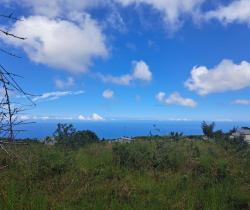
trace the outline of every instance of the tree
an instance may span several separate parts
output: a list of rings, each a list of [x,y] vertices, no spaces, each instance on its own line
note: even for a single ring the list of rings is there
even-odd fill
[[[215,124],[213,121],[211,124],[206,123],[208,122],[203,121],[201,125],[202,130],[204,135],[208,137],[208,138],[212,138],[214,136],[214,132]]]
[[[61,124],[59,123],[55,132],[54,133],[54,137],[57,145],[58,145],[75,148],[83,146],[90,143],[98,142],[99,140],[98,136],[93,132],[89,130],[81,131],[76,131],[72,124]]]
[[[28,123],[19,119],[19,114],[26,109],[25,107],[35,105],[33,101],[29,98],[30,94],[26,93],[16,81],[16,78],[20,76],[10,72],[5,69],[3,65],[0,64],[0,85],[1,89],[0,104],[0,137],[9,139],[7,141],[13,142],[16,136],[16,134],[22,131],[21,129],[17,129],[16,127]],[[13,101],[12,98],[13,95],[17,95],[25,98],[30,102],[29,105],[22,105]],[[6,30],[0,28],[0,32],[7,37],[11,37],[15,39],[21,40],[25,40],[25,38],[11,33]],[[2,48],[0,48],[0,52],[16,58],[20,58],[20,57],[9,51]],[[20,20],[13,16],[13,12],[9,15],[0,15],[0,18],[5,18],[11,20]]]
[[[87,144],[98,142],[99,140],[98,136],[93,132],[89,130],[84,130],[86,131],[79,131],[74,134],[73,139],[73,143],[74,147],[83,146]]]
[[[72,142],[71,141],[71,140],[73,136],[76,132],[76,131],[72,124],[63,124],[59,123],[58,125],[57,123],[57,128],[55,132],[54,133],[54,137],[57,144],[60,145],[70,146]]]

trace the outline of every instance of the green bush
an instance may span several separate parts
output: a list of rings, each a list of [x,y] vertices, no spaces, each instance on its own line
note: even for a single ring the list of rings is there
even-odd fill
[[[65,147],[77,148],[85,145],[91,143],[98,142],[99,140],[98,136],[93,132],[89,130],[83,131],[76,131],[72,124],[58,124],[57,127],[56,131],[54,132],[54,136],[56,143],[56,145],[67,146]]]
[[[201,125],[202,130],[204,135],[210,138],[214,137],[214,131],[215,123],[213,122],[210,124],[206,123],[208,122],[203,121]]]
[[[145,169],[151,166],[151,164],[150,163],[153,157],[153,152],[152,150],[147,143],[127,143],[125,144],[118,144],[113,147],[113,154],[114,162],[119,165],[122,166],[129,168],[136,169]]]
[[[113,148],[113,158],[114,162],[120,166],[128,168],[135,170],[139,169],[142,170],[152,169],[157,170],[176,170],[180,165],[183,160],[183,154],[181,154],[175,149],[171,150],[169,141],[136,141],[136,142],[121,144],[116,144]]]
[[[72,165],[70,158],[66,155],[64,151],[54,150],[48,149],[50,150],[43,150],[43,152],[39,154],[39,155],[33,163],[33,172],[32,174],[33,178],[42,179],[55,176],[64,174]]]

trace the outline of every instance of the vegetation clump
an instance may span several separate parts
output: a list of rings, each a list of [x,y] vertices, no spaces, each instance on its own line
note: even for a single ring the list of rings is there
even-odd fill
[[[77,148],[91,143],[98,142],[99,140],[98,136],[93,132],[89,130],[82,131],[78,131],[74,128],[72,124],[61,124],[59,123],[55,132],[54,133],[54,139],[57,145],[68,147]]]

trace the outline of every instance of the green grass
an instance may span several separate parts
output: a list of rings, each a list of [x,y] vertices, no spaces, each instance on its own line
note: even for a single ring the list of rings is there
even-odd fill
[[[48,147],[41,144],[32,143],[27,146],[8,147],[11,153],[16,154],[17,158],[11,159],[2,151],[0,151],[0,165],[9,164],[9,169],[0,171],[0,210],[7,210],[65,210],[74,209],[78,210],[88,209],[92,210],[97,209],[132,209],[136,210],[153,209],[168,209],[175,210],[198,209],[217,210],[250,209],[250,151],[249,146],[239,151],[232,146],[213,142],[205,142],[187,139],[173,140],[166,138],[145,139],[141,138],[131,143],[95,143],[76,150],[54,147]]]

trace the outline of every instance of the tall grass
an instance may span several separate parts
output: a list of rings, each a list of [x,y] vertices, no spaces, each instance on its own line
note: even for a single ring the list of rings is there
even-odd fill
[[[178,139],[163,138],[139,139],[130,143],[110,143],[106,142],[94,143],[78,149],[67,149],[60,147],[47,147],[41,144],[30,144],[26,146],[8,149],[17,155],[17,159],[11,159],[0,151],[0,163],[9,164],[9,169],[0,171],[0,210],[39,210],[56,209],[63,210],[74,209],[78,210],[87,209],[139,209],[174,209],[178,210],[195,209],[220,210],[249,209],[250,203],[250,148],[238,151],[231,144],[226,146],[215,141],[205,142],[183,138]]]

